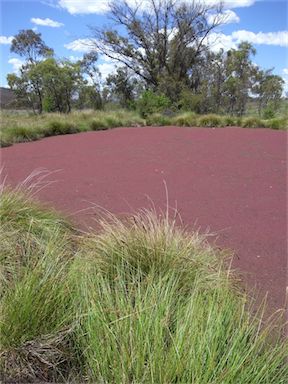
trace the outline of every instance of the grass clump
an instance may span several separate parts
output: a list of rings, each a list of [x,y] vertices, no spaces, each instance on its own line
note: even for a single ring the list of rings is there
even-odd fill
[[[225,126],[225,122],[223,118],[223,117],[217,115],[211,114],[207,114],[209,115],[204,115],[199,117],[198,122],[198,126],[209,127],[221,127]]]
[[[171,125],[171,118],[160,113],[154,113],[146,118],[146,124],[149,126],[166,126]]]
[[[0,274],[0,364],[1,376],[5,382],[29,382],[37,380],[50,381],[59,380],[62,374],[62,366],[71,367],[71,357],[69,348],[73,309],[70,298],[67,292],[67,276],[73,245],[71,227],[55,212],[44,209],[31,200],[31,195],[27,197],[20,189],[14,190],[1,190],[0,216],[1,220],[0,235],[1,248],[0,259],[1,263]]]
[[[97,232],[82,234],[75,233],[57,214],[44,210],[19,193],[3,189],[3,198],[1,237],[5,240],[4,267],[1,273],[2,288],[0,299],[0,367],[4,380],[12,382],[63,382],[80,381],[111,383],[236,383],[285,383],[288,378],[288,369],[286,364],[287,346],[280,338],[271,339],[271,326],[264,325],[260,311],[254,316],[249,310],[249,299],[236,285],[236,281],[226,264],[224,254],[209,245],[206,236],[186,231],[177,226],[175,218],[149,211],[142,211],[129,218],[121,220],[109,214],[100,218]]]
[[[279,130],[283,130],[281,129],[287,130],[288,128],[288,121],[286,119],[282,118],[275,118],[268,121],[267,120],[266,126],[267,126],[272,129]]]
[[[191,112],[185,112],[187,113],[182,113],[179,115],[172,118],[172,123],[177,126],[183,126],[190,127],[197,126],[197,117],[195,113]]]
[[[238,124],[236,124],[237,120],[238,119],[236,119],[232,116],[225,116],[224,119],[224,126],[234,126]]]
[[[73,122],[68,121],[54,120],[55,121],[50,121],[44,132],[45,137],[46,136],[52,136],[70,134],[76,133],[80,131]]]
[[[275,129],[288,129],[287,119],[283,118],[275,118],[266,120],[262,120],[257,117],[252,117],[246,118],[230,116],[222,116],[213,114],[203,115],[197,115],[193,112],[180,112],[177,114],[171,111],[163,109],[150,112],[145,110],[145,117],[141,117],[137,111],[120,110],[112,111],[95,111],[91,110],[81,111],[75,111],[66,115],[54,113],[47,113],[40,115],[32,115],[28,113],[16,114],[18,113],[1,113],[1,126],[0,146],[5,147],[15,143],[36,140],[49,136],[61,135],[92,130],[104,130],[117,127],[136,127],[148,125],[161,126],[167,126],[171,125],[191,127],[224,127],[228,126],[259,127],[265,127]]]
[[[15,143],[40,139],[44,137],[82,132],[93,130],[104,130],[110,128],[118,127],[145,126],[145,120],[140,117],[136,112],[122,110],[113,112],[86,110],[88,111],[76,111],[66,115],[55,113],[47,113],[40,115],[32,115],[28,113],[24,113],[20,115],[3,113],[1,114],[2,122],[0,144],[3,147],[11,145]]]
[[[255,117],[249,117],[244,119],[243,118],[241,126],[245,128],[261,128],[265,127],[265,125],[264,121],[259,118]],[[268,122],[268,126],[269,128],[269,124]]]
[[[94,119],[90,121],[89,125],[90,129],[94,131],[101,130],[105,130],[109,128],[103,120],[94,118]]]

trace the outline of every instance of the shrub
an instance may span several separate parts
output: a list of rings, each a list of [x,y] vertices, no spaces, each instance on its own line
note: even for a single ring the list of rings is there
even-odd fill
[[[227,126],[233,126],[237,124],[236,120],[237,121],[236,119],[231,116],[225,116],[224,119],[224,125]]]
[[[265,125],[264,121],[256,117],[249,117],[247,118],[242,120],[242,127],[247,128],[258,128],[265,127]]]
[[[107,122],[102,119],[96,118],[97,119],[93,119],[89,124],[90,129],[94,131],[101,130],[107,130],[109,128],[106,123]]]
[[[143,93],[139,99],[137,104],[141,117],[147,118],[150,115],[154,113],[158,113],[163,111],[170,106],[171,103],[169,99],[163,94],[157,94],[153,92],[148,90]]]
[[[162,126],[171,125],[171,118],[169,118],[169,117],[159,113],[154,113],[146,118],[146,124],[150,126]]]
[[[203,105],[204,99],[203,95],[198,94],[194,94],[192,91],[188,90],[183,90],[181,93],[179,103],[178,101],[178,106],[181,110],[186,111],[191,111],[197,113],[201,113],[201,112]]]
[[[224,118],[220,116],[212,114],[207,114],[209,115],[204,115],[199,117],[198,121],[198,125],[200,126],[207,127],[221,127],[225,126]]]
[[[197,117],[195,113],[191,112],[185,112],[187,113],[183,113],[173,118],[172,117],[172,121],[173,125],[180,126],[186,126],[190,127],[197,126]]]
[[[275,117],[275,112],[271,107],[267,107],[269,108],[264,109],[263,114],[263,118],[266,119],[271,119]]]
[[[27,126],[21,126],[17,125],[13,127],[6,128],[3,135],[6,140],[6,141],[14,143],[21,142],[26,142],[30,141],[35,140],[41,137],[40,129],[36,130],[31,128]]]
[[[46,136],[58,135],[71,134],[79,132],[79,131],[75,125],[75,124],[69,121],[53,120],[55,121],[51,121],[48,123],[48,127],[44,131]]]
[[[287,119],[283,118],[277,118],[269,120],[268,119],[265,123],[265,126],[272,129],[278,130],[282,129],[286,129],[288,128],[288,124]]]
[[[106,125],[110,128],[120,127],[126,124],[124,123],[123,125],[123,121],[115,114],[113,117],[113,115],[105,117],[105,125]]]
[[[4,382],[88,382],[118,383],[122,382],[157,383],[260,383],[283,384],[288,380],[287,344],[274,334],[271,338],[271,326],[263,325],[261,311],[252,316],[249,310],[249,298],[237,289],[231,272],[225,268],[224,254],[210,246],[205,237],[197,233],[189,233],[175,225],[175,220],[168,215],[145,211],[121,221],[112,215],[100,218],[97,232],[83,235],[73,233],[69,226],[55,214],[37,207],[23,196],[2,189],[4,204],[2,210],[3,224],[0,229],[1,239],[5,241],[5,262],[1,264],[1,281],[4,285],[0,298],[0,368]]]
[[[43,111],[47,112],[51,112],[55,111],[55,104],[54,100],[51,96],[47,95],[46,94],[43,100]]]

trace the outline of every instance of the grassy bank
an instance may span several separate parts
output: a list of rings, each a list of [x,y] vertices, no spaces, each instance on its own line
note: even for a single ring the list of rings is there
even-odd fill
[[[193,127],[215,127],[236,126],[256,128],[261,127],[276,129],[288,129],[288,123],[286,118],[278,118],[267,120],[263,120],[256,117],[247,117],[243,118],[227,116],[213,115],[198,115],[188,112],[170,116],[163,114],[153,114],[145,119],[141,118],[136,112],[122,110],[109,112],[88,110],[81,112],[74,112],[68,115],[52,113],[35,116],[27,113],[20,114],[3,112],[1,114],[1,130],[0,145],[5,147],[14,143],[37,140],[45,137],[66,134],[96,130],[104,130],[116,127],[130,127],[150,125],[161,126],[171,125]]]
[[[288,368],[285,362],[288,350],[283,341],[271,333],[272,325],[265,325],[261,317],[261,311],[253,315],[249,311],[249,298],[237,288],[235,279],[226,267],[224,256],[218,251],[209,246],[205,237],[197,233],[188,233],[176,226],[174,220],[145,211],[121,221],[112,215],[103,216],[99,221],[99,229],[96,233],[78,234],[56,213],[42,209],[19,191],[10,191],[2,189],[0,212],[1,221],[0,320],[0,368],[4,382],[40,382],[143,383],[213,383],[217,384],[240,383],[285,383],[288,379]]]

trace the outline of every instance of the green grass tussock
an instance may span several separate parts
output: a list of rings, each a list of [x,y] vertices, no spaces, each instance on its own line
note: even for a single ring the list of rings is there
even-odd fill
[[[20,279],[28,274],[32,271],[36,272],[39,262],[42,266],[47,263],[53,263],[55,268],[58,268],[60,264],[64,263],[66,259],[71,257],[71,249],[72,245],[71,236],[72,229],[57,213],[49,210],[43,210],[40,206],[18,190],[19,191],[9,191],[1,194],[0,213],[1,222],[0,235],[1,248],[0,259],[0,287],[2,293],[6,292]]]
[[[223,117],[217,115],[211,114],[207,114],[209,115],[200,116],[198,120],[198,122],[199,126],[210,127],[221,127],[225,126],[225,121]]]
[[[75,111],[70,114],[66,115],[54,113],[48,113],[38,116],[25,113],[19,114],[1,112],[1,125],[0,146],[4,147],[16,143],[37,140],[49,136],[61,135],[89,131],[105,130],[117,127],[136,127],[148,125],[151,126],[167,126],[171,125],[191,127],[218,127],[239,126],[247,128],[257,128],[261,127],[288,130],[288,119],[279,117],[264,120],[254,116],[248,117],[225,116],[212,114],[202,115],[198,115],[193,112],[180,112],[176,114],[171,112],[169,116],[167,113],[158,113],[148,114],[145,119],[140,116],[137,111],[118,110],[114,111],[99,111],[87,110],[85,111]]]
[[[288,130],[288,119],[282,118],[275,118],[270,120],[265,125],[269,127],[269,128],[277,130],[283,130],[281,129]]]
[[[71,134],[76,133],[81,131],[75,127],[77,126],[73,123],[68,121],[54,120],[55,121],[50,121],[44,131],[44,136],[54,136],[58,135]]]
[[[253,316],[249,310],[249,299],[236,285],[236,278],[227,267],[224,254],[209,245],[207,237],[196,232],[190,233],[177,226],[175,218],[149,211],[142,211],[129,218],[121,220],[111,214],[101,215],[98,231],[85,234],[75,233],[68,224],[55,213],[44,209],[22,194],[3,188],[1,199],[1,239],[6,243],[1,252],[1,262],[0,325],[0,369],[5,382],[52,382],[151,383],[197,383],[201,384],[264,383],[279,384],[288,382],[288,366],[284,363],[288,353],[287,344],[272,332],[272,324],[268,325],[263,322],[261,309]]]
[[[167,126],[172,124],[172,122],[171,118],[160,113],[154,113],[146,118],[146,124],[149,126]]]
[[[244,119],[243,118],[241,126],[244,128],[261,128],[265,127],[265,122],[259,118],[255,117],[249,117]]]
[[[197,117],[195,113],[191,112],[186,112],[174,117],[172,120],[173,124],[177,125],[178,126],[186,126],[190,127],[197,126]]]
[[[93,130],[104,130],[111,128],[127,126],[141,126],[145,125],[145,120],[141,118],[137,113],[129,111],[114,111],[110,112],[98,111],[92,111],[88,110],[83,112],[76,111],[66,115],[55,113],[47,113],[39,116],[27,114],[22,115],[2,113],[1,116],[2,123],[0,141],[0,145],[3,147],[11,145],[14,143],[37,140],[46,137],[51,136],[68,134]]]

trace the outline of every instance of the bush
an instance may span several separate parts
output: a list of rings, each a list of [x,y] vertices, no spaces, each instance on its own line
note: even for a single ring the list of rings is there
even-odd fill
[[[237,121],[236,123],[237,120],[231,116],[225,116],[224,118],[224,122],[225,126],[232,126],[237,125]]]
[[[6,141],[14,143],[21,142],[26,142],[30,141],[35,140],[41,137],[41,135],[38,130],[34,130],[27,126],[13,126],[15,127],[10,127],[6,129],[5,128],[5,132],[3,132],[4,140],[6,137]]]
[[[201,128],[201,126],[206,127],[221,127],[225,126],[224,118],[220,116],[212,114],[207,114],[209,115],[204,115],[199,117],[198,122],[198,124]]]
[[[105,121],[103,119],[99,119],[99,118],[97,119],[93,119],[89,124],[90,129],[94,131],[101,130],[107,130],[109,128]]]
[[[146,124],[150,126],[164,126],[171,125],[171,118],[162,114],[158,113],[154,113],[146,118]]]
[[[283,118],[284,119],[276,118],[274,119],[269,120],[265,123],[266,127],[277,130],[284,129],[286,129],[288,126],[287,120]]]
[[[55,111],[55,104],[53,98],[50,96],[46,95],[43,100],[43,111],[47,112],[51,112]]]
[[[191,112],[186,112],[188,113],[183,113],[173,118],[172,119],[172,124],[178,126],[183,126],[190,127],[197,126],[197,117],[195,113]]]
[[[153,92],[148,90],[143,93],[139,99],[137,103],[138,109],[140,113],[141,117],[147,118],[149,116],[154,113],[158,113],[163,111],[171,105],[171,103],[169,99],[163,94],[157,94]]]
[[[247,118],[242,120],[242,124],[241,126],[245,128],[258,128],[265,127],[265,125],[264,121],[256,117],[249,117]]]
[[[189,233],[175,225],[175,220],[166,214],[158,215],[154,212],[143,211],[125,220],[120,220],[110,214],[100,219],[97,233],[81,235],[72,231],[69,225],[55,214],[41,209],[23,196],[2,188],[2,225],[0,229],[2,253],[0,280],[3,287],[0,298],[0,367],[3,382],[48,382],[159,383],[266,383],[273,384],[284,383],[288,380],[287,344],[271,333],[272,328],[262,323],[261,310],[253,316],[249,311],[249,298],[237,289],[230,271],[225,268],[224,254],[210,246],[205,237],[197,233]]]
[[[204,100],[203,95],[198,94],[194,94],[192,91],[188,90],[183,90],[181,93],[179,102],[178,103],[179,108],[184,111],[191,111],[197,113],[201,113]]]
[[[115,114],[115,115],[105,117],[105,125],[106,125],[110,128],[120,127],[124,125],[121,119]]]
[[[79,132],[77,128],[74,123],[67,121],[55,120],[48,123],[48,127],[45,130],[45,135],[48,136],[60,135],[71,134]]]
[[[275,117],[275,111],[271,108],[267,107],[269,108],[264,109],[263,114],[263,118],[266,119],[271,119]]]

